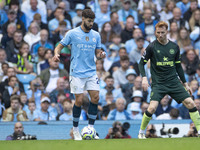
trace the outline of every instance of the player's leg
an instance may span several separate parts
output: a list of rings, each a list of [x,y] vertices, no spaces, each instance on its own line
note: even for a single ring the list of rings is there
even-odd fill
[[[200,116],[198,111],[196,107],[194,102],[191,97],[187,98],[182,102],[187,108],[188,108],[191,120],[193,121],[195,125],[199,135],[200,135]]]
[[[74,139],[77,140],[82,140],[81,136],[79,132],[78,123],[79,125],[79,120],[81,113],[81,108],[83,101],[83,96],[84,96],[83,94],[84,90],[83,92],[85,82],[84,79],[77,78],[72,76],[70,76],[70,87],[71,93],[74,93],[75,95],[75,102],[73,108],[73,129]]]
[[[150,104],[146,112],[144,113],[141,124],[138,137],[140,139],[145,139],[145,130],[150,120],[151,120],[152,116],[155,112],[158,106],[159,102],[160,101],[151,100]]]
[[[89,117],[88,126],[92,128],[94,127],[94,125],[97,115],[98,111],[99,91],[100,89],[99,84],[99,83],[97,75],[94,76],[88,79],[88,81],[86,83],[86,90],[87,90],[89,94],[91,99],[88,110],[88,119]],[[98,135],[97,137],[96,135],[95,139],[99,139]]]

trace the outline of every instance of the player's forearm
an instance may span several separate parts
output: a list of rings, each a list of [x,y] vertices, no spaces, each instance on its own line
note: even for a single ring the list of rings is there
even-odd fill
[[[54,52],[55,56],[57,54],[60,54],[61,50],[65,47],[63,45],[59,43],[55,49]]]
[[[184,72],[180,63],[179,63],[177,64],[176,65],[176,69],[178,74],[180,78],[183,83],[186,83],[186,78],[185,80]]]
[[[146,75],[144,67],[145,63],[146,64],[142,58],[141,59],[139,63],[139,67],[138,65],[139,69],[140,72],[142,76],[143,77],[147,76]]]

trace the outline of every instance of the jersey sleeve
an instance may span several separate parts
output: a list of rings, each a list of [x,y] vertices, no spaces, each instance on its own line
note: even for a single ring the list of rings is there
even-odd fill
[[[151,57],[152,55],[152,43],[150,44],[149,45],[144,52],[142,57],[141,58],[139,65],[139,70],[142,76],[142,77],[146,76],[146,75],[145,71],[144,66],[148,61]]]
[[[72,39],[71,35],[72,35],[70,31],[68,32],[67,33],[64,38],[60,41],[60,45],[61,44],[64,46],[70,45],[71,43],[71,37]]]
[[[97,42],[96,49],[101,49],[101,38],[99,33],[98,32],[97,38]]]
[[[178,50],[175,57],[175,64],[181,63],[181,59],[180,50],[179,46],[177,46],[177,50]]]

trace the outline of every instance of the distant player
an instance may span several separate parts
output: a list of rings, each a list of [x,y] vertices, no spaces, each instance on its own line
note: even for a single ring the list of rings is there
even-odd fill
[[[189,110],[189,114],[197,129],[200,135],[200,117],[196,107],[192,99],[189,94],[191,94],[191,90],[187,83],[185,79],[183,70],[181,66],[180,55],[180,51],[178,45],[168,40],[167,38],[168,24],[162,21],[156,25],[156,29],[155,34],[157,39],[151,43],[149,45],[146,49],[140,61],[139,66],[140,71],[143,78],[142,81],[142,87],[145,92],[148,87],[148,81],[145,72],[144,66],[150,58],[151,68],[151,73],[152,81],[151,88],[152,88],[150,100],[150,104],[146,112],[144,113],[140,129],[138,136],[139,139],[145,139],[145,129],[151,119],[152,115],[156,110],[161,99],[167,94],[169,95],[179,103],[183,103]],[[183,82],[181,84],[180,80]],[[178,75],[180,79],[179,81]]]
[[[94,59],[95,54],[97,59],[105,58],[106,54],[101,49],[101,41],[100,34],[93,30],[91,30],[94,22],[95,16],[92,10],[88,9],[84,9],[82,13],[82,24],[78,27],[71,30],[67,32],[66,36],[61,40],[60,44],[56,47],[54,52],[55,56],[53,57],[54,61],[59,61],[60,53],[61,49],[65,46],[70,45],[71,47],[71,53],[70,76],[70,80],[69,78],[70,83],[71,93],[75,94],[76,101],[73,107],[73,132],[75,140],[82,140],[78,127],[79,119],[81,112],[81,108],[83,101],[83,94],[84,90],[87,90],[90,96],[91,100],[88,111],[89,122],[88,126],[92,129],[97,116],[97,106],[99,99],[99,88],[100,90],[98,78],[96,74],[96,65]],[[94,139],[100,139],[97,135]]]

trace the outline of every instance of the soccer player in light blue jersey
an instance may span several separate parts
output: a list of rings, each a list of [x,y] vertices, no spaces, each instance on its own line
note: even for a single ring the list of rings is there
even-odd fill
[[[71,30],[67,32],[66,36],[62,39],[58,46],[55,48],[53,60],[56,61],[60,61],[59,56],[60,58],[60,52],[63,47],[69,45],[71,46],[71,53],[70,76],[70,83],[71,93],[75,94],[76,101],[73,107],[73,132],[75,140],[82,140],[78,127],[79,119],[81,112],[81,106],[83,102],[83,94],[84,90],[87,90],[91,98],[91,99],[88,111],[89,122],[88,125],[91,128],[93,128],[96,119],[97,113],[97,107],[99,99],[99,83],[98,78],[96,74],[96,66],[94,57],[96,56],[97,59],[102,59],[106,57],[105,52],[101,50],[101,41],[100,34],[93,30],[91,30],[94,22],[95,16],[94,12],[89,9],[85,9],[82,13],[82,24],[78,27]],[[94,139],[100,139],[97,135]]]

